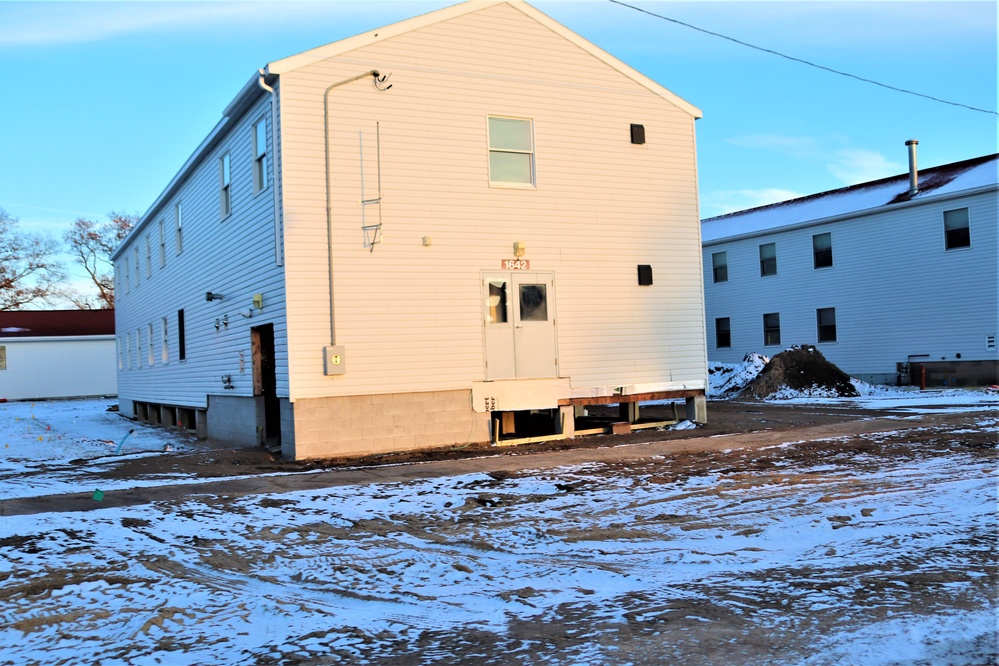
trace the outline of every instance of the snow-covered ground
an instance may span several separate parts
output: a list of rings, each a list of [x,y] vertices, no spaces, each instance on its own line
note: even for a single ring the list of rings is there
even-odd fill
[[[595,464],[508,475],[472,474],[447,478],[234,497],[200,495],[138,507],[0,517],[0,663],[202,664],[359,663],[650,664],[654,663],[981,664],[996,660],[996,506],[998,417],[973,412],[954,415],[954,425],[917,433],[904,428],[838,442],[789,443],[771,450]],[[0,404],[3,487],[23,473],[40,482],[38,494],[52,493],[77,466],[100,465],[132,428],[121,455],[142,455],[187,443],[167,432],[126,422],[97,401]]]

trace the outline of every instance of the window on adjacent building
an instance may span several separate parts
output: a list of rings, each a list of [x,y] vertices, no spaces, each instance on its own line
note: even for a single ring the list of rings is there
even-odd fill
[[[777,274],[777,260],[776,247],[775,243],[768,243],[759,245],[760,269],[760,276],[769,276]]]
[[[163,316],[162,321],[161,357],[162,364],[167,364],[169,361],[169,339],[168,318]]]
[[[117,336],[116,335],[117,363],[118,370],[122,370],[124,366],[124,347],[121,335]]]
[[[945,245],[947,250],[970,247],[970,234],[969,213],[968,208],[962,208],[944,212]]]
[[[724,318],[716,318],[715,321],[716,348],[731,348],[731,339],[730,318],[726,317]]]
[[[165,238],[165,222],[161,219],[158,224],[159,242],[159,264],[160,268],[164,268],[166,261]]]
[[[780,345],[780,317],[779,313],[769,313],[763,315],[764,341],[764,346]]]
[[[147,334],[148,350],[147,357],[148,365],[151,367],[155,365],[154,344],[154,328],[151,322],[148,326]]]
[[[817,332],[817,342],[837,342],[836,319],[835,308],[822,308],[816,310]]]
[[[184,310],[182,309],[177,312],[177,327],[178,329],[177,333],[178,341],[178,360],[183,361],[186,359],[185,329],[184,322],[185,324]]]
[[[831,233],[816,234],[812,236],[813,252],[813,265],[815,269],[831,267],[833,264]]]
[[[491,183],[518,185],[535,185],[535,174],[532,121],[527,119],[496,117],[488,117],[489,148],[489,178]]]
[[[231,211],[231,184],[230,157],[228,153],[220,158],[219,162],[220,190],[220,217],[224,219],[230,215]]]
[[[146,259],[146,273],[147,279],[151,278],[152,272],[151,268],[152,264],[152,258],[151,241],[148,234],[145,239]]]
[[[718,252],[712,254],[713,282],[717,283],[728,282],[727,252]]]
[[[174,208],[175,236],[175,253],[180,254],[183,249],[182,218],[182,210],[181,203],[177,203]]]
[[[267,187],[267,158],[266,121],[262,119],[253,126],[253,153],[254,157],[253,168],[253,177],[254,193],[258,193]]]

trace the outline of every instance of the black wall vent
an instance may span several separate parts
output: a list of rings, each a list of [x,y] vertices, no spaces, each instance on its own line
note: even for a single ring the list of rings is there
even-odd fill
[[[638,275],[638,284],[641,286],[653,285],[653,274],[651,265],[637,265]]]
[[[638,124],[630,124],[631,144],[645,144],[645,130],[644,125]]]

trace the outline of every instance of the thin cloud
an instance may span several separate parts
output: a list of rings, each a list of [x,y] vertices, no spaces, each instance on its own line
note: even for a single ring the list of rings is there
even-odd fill
[[[848,186],[896,175],[903,170],[903,165],[889,160],[879,152],[860,149],[846,149],[835,152],[835,162],[828,165],[829,171],[839,180]]]
[[[727,140],[729,144],[745,148],[766,150],[798,159],[806,159],[814,157],[822,152],[821,144],[817,139],[810,137],[804,137],[760,134],[732,138]]]
[[[778,188],[763,188],[759,189],[725,190],[715,192],[705,195],[703,203],[705,208],[710,209],[710,217],[717,216],[801,197],[803,194],[789,190]]]

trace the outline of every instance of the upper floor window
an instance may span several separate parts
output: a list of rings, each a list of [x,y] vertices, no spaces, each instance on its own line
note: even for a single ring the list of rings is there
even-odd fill
[[[535,184],[535,171],[532,121],[527,119],[496,117],[488,117],[489,148],[489,178],[491,183],[531,186]]]
[[[182,206],[179,202],[174,206],[175,238],[175,253],[180,254],[183,249]]]
[[[267,187],[267,158],[266,121],[263,119],[253,126],[253,181],[254,193],[258,193]]]
[[[146,275],[147,279],[151,278],[152,272],[152,256],[151,241],[148,234],[145,239],[146,261]]]
[[[163,317],[162,320],[161,362],[166,365],[169,361],[169,334],[168,321],[167,317]]]
[[[131,275],[131,270],[129,260],[127,256],[124,259],[124,279],[125,293],[129,293],[130,289]]]
[[[220,217],[223,219],[229,216],[231,212],[231,186],[230,155],[227,153],[219,159],[219,169],[220,183],[219,187],[220,201]]]
[[[718,252],[712,254],[713,282],[718,283],[729,281],[728,280],[727,252]]]
[[[147,361],[149,366],[151,367],[155,366],[154,346],[154,327],[151,322],[148,326],[148,333],[147,337],[148,349]]]
[[[165,265],[166,261],[165,238],[166,238],[165,231],[165,222],[161,219],[158,226],[159,236],[159,265],[162,269]]]
[[[817,330],[817,342],[837,342],[836,319],[835,308],[822,308],[816,310]]]
[[[944,212],[945,246],[947,250],[970,247],[970,234],[969,213],[968,208],[962,208]]]
[[[775,243],[768,243],[759,245],[760,271],[760,276],[769,276],[777,274],[777,256]]]
[[[133,256],[135,267],[135,271],[134,275],[135,279],[135,286],[138,287],[140,282],[140,275],[141,271],[140,266],[140,258],[139,251],[138,247],[133,247]]]
[[[823,233],[812,236],[813,252],[813,265],[815,269],[827,267],[831,267],[833,263],[831,233]]]
[[[780,329],[780,317],[779,313],[769,313],[763,315],[764,331],[764,345],[768,346],[781,344]]]
[[[716,348],[731,348],[731,338],[730,317],[715,318]]]

